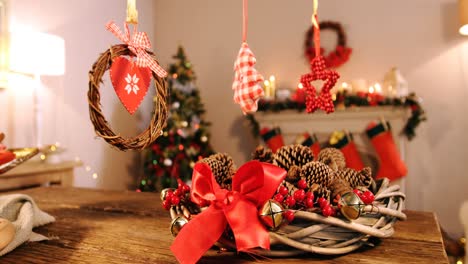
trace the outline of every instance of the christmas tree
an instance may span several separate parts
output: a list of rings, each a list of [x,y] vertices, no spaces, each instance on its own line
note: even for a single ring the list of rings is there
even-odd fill
[[[209,133],[208,128],[210,124],[202,119],[205,111],[199,92],[195,85],[195,75],[192,69],[192,65],[187,59],[184,49],[179,47],[176,54],[172,57],[177,61],[169,66],[168,88],[170,93],[169,103],[169,117],[164,132],[147,151],[144,166],[144,175],[139,179],[138,188],[139,191],[155,191],[161,188],[176,187],[179,178],[185,181],[191,179],[192,169],[197,161],[214,153],[209,143]]]

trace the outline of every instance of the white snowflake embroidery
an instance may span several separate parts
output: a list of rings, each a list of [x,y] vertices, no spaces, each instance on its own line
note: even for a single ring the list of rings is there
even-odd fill
[[[139,89],[138,85],[139,78],[138,78],[135,73],[132,77],[130,74],[127,74],[127,77],[125,77],[127,84],[125,88],[125,89],[129,95],[132,91],[136,94],[138,93]]]

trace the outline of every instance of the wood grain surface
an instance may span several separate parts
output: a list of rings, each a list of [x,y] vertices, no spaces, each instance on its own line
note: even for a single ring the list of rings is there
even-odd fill
[[[25,244],[0,259],[0,263],[10,264],[27,263],[171,263],[177,263],[169,248],[173,240],[169,230],[170,216],[161,207],[158,194],[92,190],[86,189],[55,187],[28,189],[21,192],[33,196],[40,208],[58,218],[55,223],[35,229],[40,233],[57,239],[43,242]],[[449,263],[444,250],[439,226],[435,214],[428,212],[406,211],[409,221],[396,223],[396,234],[391,238],[374,242],[376,246],[364,248],[345,256],[319,256],[310,254],[300,258],[274,259],[254,258],[248,255],[225,252],[221,253],[216,250],[209,250],[199,263],[246,263],[254,261],[269,263],[378,263]]]

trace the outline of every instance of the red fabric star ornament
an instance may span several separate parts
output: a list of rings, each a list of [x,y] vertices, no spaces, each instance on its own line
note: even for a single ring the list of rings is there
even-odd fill
[[[334,112],[334,106],[330,90],[333,88],[340,76],[337,72],[326,68],[325,61],[323,56],[318,56],[314,58],[310,61],[311,68],[311,72],[301,76],[301,82],[303,85],[307,95],[306,98],[306,111],[309,113],[315,112],[317,109],[321,109],[328,113]],[[324,81],[323,87],[318,95],[315,87],[310,83],[317,80],[321,80]]]

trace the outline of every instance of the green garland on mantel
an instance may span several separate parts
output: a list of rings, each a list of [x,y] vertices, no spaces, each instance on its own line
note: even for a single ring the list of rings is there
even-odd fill
[[[403,107],[408,107],[411,111],[411,115],[408,119],[402,132],[411,141],[416,135],[415,130],[420,124],[422,122],[427,120],[425,112],[420,103],[420,98],[415,95],[415,93],[412,93],[405,97],[394,98],[386,97],[382,97],[377,100],[370,100],[368,94],[362,95],[349,94],[345,91],[336,93],[336,99],[334,102],[335,108],[366,107],[386,106]],[[274,101],[260,100],[258,104],[258,112],[267,112],[276,113],[285,110],[295,110],[299,113],[305,113],[305,103],[289,99],[282,101]],[[260,126],[253,114],[250,114],[245,116],[250,122],[253,134],[256,138],[259,137]]]

